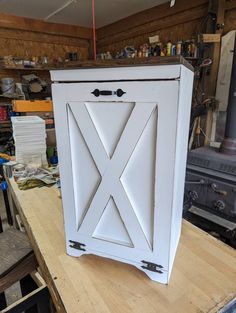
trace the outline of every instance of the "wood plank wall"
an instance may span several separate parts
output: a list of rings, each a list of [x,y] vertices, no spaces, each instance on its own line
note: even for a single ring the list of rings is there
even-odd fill
[[[192,1],[186,0],[178,0],[174,7],[170,8],[169,3],[163,4],[142,12],[136,14],[112,24],[101,28],[97,30],[98,44],[98,52],[105,52],[109,51],[115,53],[128,45],[134,46],[137,48],[144,43],[149,41],[147,37],[159,34],[162,42],[166,42],[170,39],[174,41],[190,39],[199,31],[199,26],[207,12],[209,0],[196,0]],[[236,0],[227,0],[226,5],[225,24],[224,33],[236,28]]]
[[[186,0],[178,0],[174,7],[170,8],[169,2],[136,14],[112,24],[98,29],[97,35],[98,39],[98,52],[104,52],[109,51],[114,53],[128,45],[135,46],[136,49],[142,44],[148,41],[148,37],[158,34],[160,35],[160,40],[164,43],[170,39],[173,43],[179,40],[186,40],[197,34],[200,23],[207,13],[208,7],[208,0],[196,0],[192,1]]]
[[[236,28],[236,0],[228,0],[226,3],[225,23],[224,32],[225,33],[229,32],[231,30],[235,30]]]
[[[87,59],[89,55],[89,47],[92,34],[91,29],[75,26],[43,22],[43,21],[26,18],[18,17],[12,15],[0,13],[0,56],[11,55],[24,58],[46,56],[51,59],[55,59],[59,57],[66,58],[69,52],[77,52],[81,59]]]

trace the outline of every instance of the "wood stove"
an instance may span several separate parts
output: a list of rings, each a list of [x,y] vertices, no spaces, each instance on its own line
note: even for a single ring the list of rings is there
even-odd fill
[[[236,43],[234,49],[234,56],[232,70],[228,104],[225,137],[219,150],[208,147],[204,147],[196,149],[190,152],[188,156],[187,170],[185,190],[185,200],[192,204],[188,212],[193,219],[198,219],[198,224],[200,224],[216,230],[225,237],[230,239],[233,244],[236,245]]]

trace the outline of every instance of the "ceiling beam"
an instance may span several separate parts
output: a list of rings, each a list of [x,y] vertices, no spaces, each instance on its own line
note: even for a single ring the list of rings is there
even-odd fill
[[[74,25],[70,25],[55,23],[43,22],[45,21],[34,19],[21,17],[8,14],[4,13],[0,13],[0,27],[3,28],[12,29],[23,30],[48,34],[55,35],[60,35],[70,37],[74,37],[91,40],[92,36],[92,29],[84,27]]]

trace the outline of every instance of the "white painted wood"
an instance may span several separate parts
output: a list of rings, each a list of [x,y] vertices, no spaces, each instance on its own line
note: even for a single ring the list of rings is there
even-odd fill
[[[61,74],[61,70],[51,70],[51,80],[55,82],[60,81],[68,82],[76,81],[74,82],[96,81],[94,82],[101,81],[136,80],[153,79],[175,79],[180,77],[180,65],[161,65],[159,66],[142,66],[132,67],[132,69],[125,67],[117,67],[115,72],[113,68],[93,68],[87,69],[83,68],[78,70],[74,69],[63,70],[63,75]],[[101,72],[103,73],[101,76]]]
[[[174,182],[173,201],[172,205],[171,226],[170,252],[169,259],[169,278],[172,269],[181,231],[182,215],[183,202],[185,179],[186,166],[188,145],[188,134],[189,125],[189,121],[185,116],[190,116],[191,110],[191,106],[189,105],[189,101],[192,97],[192,88],[186,88],[189,84],[193,86],[193,76],[191,72],[184,67],[182,67],[181,72],[181,76],[179,92],[179,100],[177,116],[176,143],[175,159],[174,178]]]
[[[131,264],[145,272],[151,279],[164,283],[168,283],[181,230],[182,208],[189,118],[190,114],[193,73],[183,66],[178,66],[181,80],[155,81],[105,82],[107,73],[104,69],[96,69],[99,82],[53,83],[53,95],[63,200],[67,251],[69,255],[95,254]],[[91,92],[96,88],[103,90],[116,90],[120,88],[126,92],[120,99],[116,95],[95,97]],[[162,266],[161,273],[143,269],[142,259]],[[85,251],[73,249],[70,240],[85,244]],[[82,70],[75,70],[77,78],[87,72],[85,76],[90,76],[91,70]],[[64,81],[64,74],[68,75],[68,71],[62,71],[57,74],[59,80]],[[161,71],[173,69],[174,74],[177,66],[162,66]],[[114,77],[120,77],[119,68],[108,69],[114,73]],[[150,66],[152,73],[157,72],[161,66]],[[127,76],[131,77],[134,68],[126,68]]]

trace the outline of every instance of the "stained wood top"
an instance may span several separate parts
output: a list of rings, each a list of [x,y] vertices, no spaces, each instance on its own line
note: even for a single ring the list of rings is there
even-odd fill
[[[124,59],[102,60],[96,60],[98,61],[90,60],[85,61],[77,62],[79,61],[69,62],[67,63],[63,66],[61,66],[53,69],[66,69],[89,68],[96,68],[119,67],[137,66],[164,65],[181,65],[181,64],[193,71],[193,67],[192,66],[186,59],[181,56],[170,56],[166,57],[161,57],[139,58],[130,58]]]
[[[61,201],[55,188],[41,188],[24,191],[18,189],[15,182],[11,179],[10,188],[35,252],[44,277],[48,285],[58,312],[76,313],[80,312],[87,313],[166,313],[173,312],[184,313],[216,312],[236,296],[236,251],[185,221],[184,220],[181,238],[170,282],[168,286],[151,281],[144,273],[132,266],[90,255],[74,258],[66,255]]]
[[[55,67],[53,66],[45,66],[39,67],[25,68],[20,66],[12,67],[2,65],[0,68],[2,70],[7,70],[30,71],[40,71],[72,69],[87,68],[100,68],[123,67],[136,66],[171,65],[183,65],[192,71],[194,70],[192,66],[184,57],[180,56],[170,56],[168,57],[161,57],[139,58],[116,59],[110,60],[101,60],[93,61],[95,60],[77,61],[71,61],[67,63],[61,64]]]

